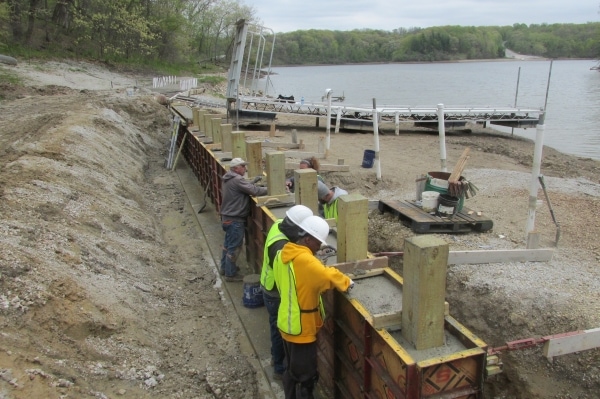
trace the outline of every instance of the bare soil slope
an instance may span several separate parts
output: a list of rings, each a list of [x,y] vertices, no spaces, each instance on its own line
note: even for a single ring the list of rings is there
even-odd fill
[[[75,90],[62,86],[39,86],[11,91],[16,100],[0,103],[0,398],[118,397],[139,398],[155,397],[190,398],[258,398],[256,374],[239,348],[239,323],[216,278],[213,260],[197,243],[203,238],[175,174],[163,168],[170,127],[170,113],[147,93],[128,98],[123,88],[98,92],[97,81],[108,87],[115,78],[107,71],[88,64],[86,71],[76,70],[65,75],[83,90]],[[87,87],[84,78],[90,74]]]

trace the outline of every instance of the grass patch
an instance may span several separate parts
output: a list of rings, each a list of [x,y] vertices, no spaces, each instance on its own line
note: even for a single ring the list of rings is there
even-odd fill
[[[0,84],[10,84],[22,86],[22,82],[18,75],[10,71],[4,69],[0,69]]]
[[[222,76],[212,75],[203,75],[198,78],[198,82],[201,83],[205,83],[215,85],[225,82],[227,80],[226,78]]]

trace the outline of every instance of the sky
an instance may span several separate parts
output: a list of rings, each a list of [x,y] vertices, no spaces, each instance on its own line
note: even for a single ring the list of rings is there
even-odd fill
[[[276,33],[314,29],[338,30],[343,31],[357,29],[377,29],[389,31],[399,28],[406,28],[454,25],[467,26],[511,26],[516,23],[532,24],[575,23],[600,22],[600,0],[343,0],[243,0],[243,3],[253,7],[263,26],[272,30]]]

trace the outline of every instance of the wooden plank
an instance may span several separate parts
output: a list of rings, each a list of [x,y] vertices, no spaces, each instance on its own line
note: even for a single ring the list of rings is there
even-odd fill
[[[326,158],[324,154],[308,152],[300,151],[295,151],[291,150],[289,151],[285,151],[285,156],[288,157],[293,158],[306,159],[310,158],[314,156],[318,159],[322,159]],[[267,149],[266,152],[267,152],[271,151]]]
[[[286,143],[274,142],[264,141],[262,144],[264,149],[265,148],[275,148],[280,149],[278,148],[295,149],[302,149],[301,144],[295,143]]]
[[[331,172],[333,171],[338,172],[348,172],[350,167],[349,165],[341,165],[327,164],[319,163],[319,172]],[[297,162],[286,162],[285,166],[286,170],[295,170],[299,167]],[[287,151],[283,153],[287,156]]]
[[[285,194],[277,195],[273,196],[271,195],[256,197],[257,205],[258,206],[274,207],[292,205],[294,204],[294,196],[290,192]]]
[[[600,347],[600,328],[594,328],[596,329],[585,330],[567,334],[564,336],[550,338],[544,345],[543,350],[544,356],[551,358],[553,357],[595,348]]]
[[[402,336],[418,350],[437,347],[444,345],[444,325],[446,273],[448,260],[449,245],[442,239],[432,235],[424,235],[405,238],[404,265],[404,282],[402,292]]]
[[[477,231],[481,232],[489,230],[493,227],[493,222],[485,216],[478,215],[471,211],[465,207],[458,213],[451,218],[442,217],[424,211],[413,202],[392,200],[379,201],[379,208],[380,212],[390,212],[396,214],[401,222],[412,229],[415,233],[451,233]]]
[[[355,276],[359,276],[364,274],[371,270],[378,269],[382,269],[388,267],[389,262],[387,257],[374,257],[356,261],[340,263],[332,265],[342,272],[345,273],[351,274]],[[379,274],[383,273],[379,270]]]
[[[534,262],[549,262],[552,258],[555,249],[515,249],[513,250],[485,250],[463,251],[450,251],[448,259],[448,264],[477,264],[494,263],[517,262],[523,262],[527,261]]]
[[[387,328],[393,326],[401,326],[402,312],[400,311],[397,312],[389,313],[373,315],[372,322],[373,327],[377,329]]]
[[[383,268],[378,268],[380,269],[373,269],[366,271],[362,271],[360,274],[346,273],[350,278],[354,280],[358,280],[375,276],[378,276],[384,274],[385,272]]]

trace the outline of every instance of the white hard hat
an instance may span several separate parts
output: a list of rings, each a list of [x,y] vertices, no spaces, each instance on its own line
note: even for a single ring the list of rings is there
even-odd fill
[[[304,231],[320,241],[324,244],[326,244],[326,240],[329,234],[329,226],[327,222],[322,218],[318,216],[310,216],[303,220],[300,226]]]
[[[310,216],[314,216],[312,210],[306,206],[302,205],[295,205],[286,211],[286,215],[295,225],[300,226],[303,220]]]

